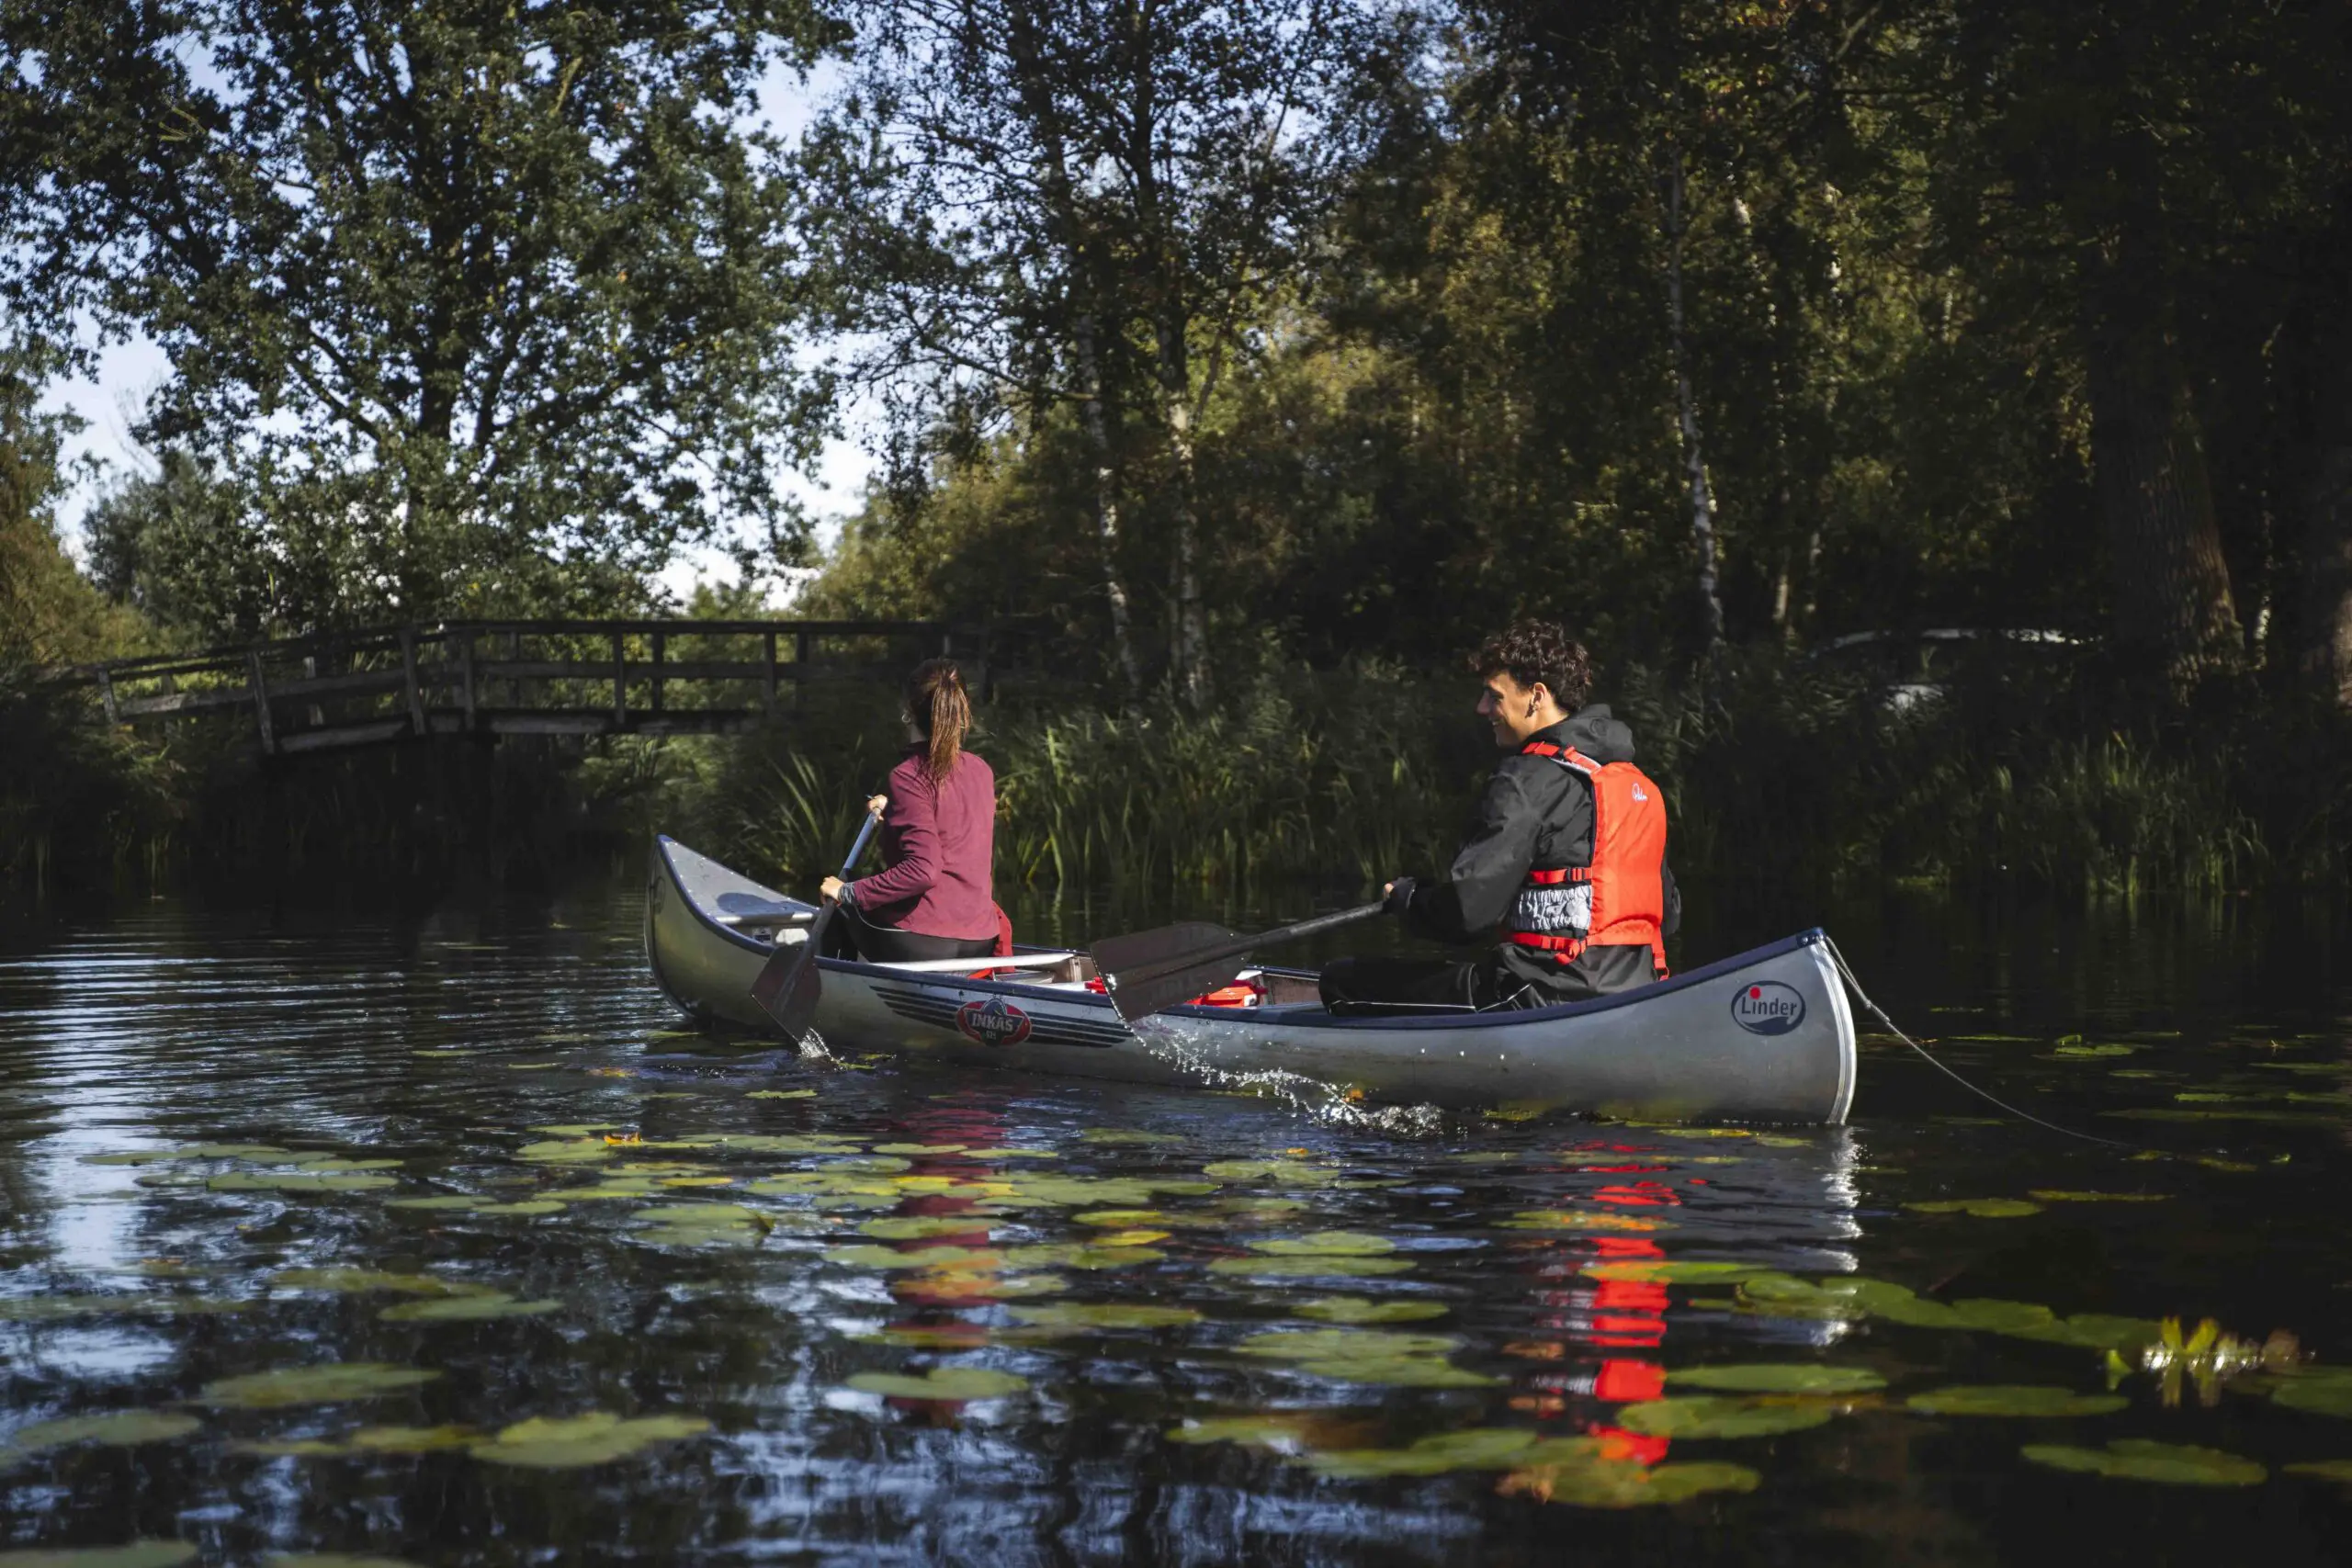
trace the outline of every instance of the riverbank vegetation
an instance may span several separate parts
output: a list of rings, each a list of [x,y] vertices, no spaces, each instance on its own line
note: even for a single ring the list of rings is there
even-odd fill
[[[1026,881],[1156,886],[1312,875],[1354,886],[1442,859],[1485,763],[1458,660],[1488,626],[1545,613],[1577,629],[1674,802],[1676,861],[1694,877],[1999,879],[2115,890],[2342,876],[2352,841],[2352,157],[2351,39],[2338,9],[2198,0],[1582,6],[1489,0],[1442,4],[813,6],[474,14],[424,0],[379,22],[427,51],[423,117],[335,117],[393,90],[340,6],[300,28],[204,4],[134,28],[118,0],[0,5],[0,164],[12,395],[6,695],[14,738],[0,792],[13,873],[265,860],[485,861],[458,798],[520,868],[579,839],[669,825],[778,874],[830,870],[855,802],[889,760],[888,705],[741,739],[263,764],[125,738],[28,669],[116,652],[452,614],[613,613],[660,604],[659,571],[699,541],[737,540],[739,611],[786,566],[820,566],[795,612],[985,624],[998,682],[983,747],[1002,779],[1001,873]],[[43,379],[90,364],[89,323],[153,337],[174,367],[140,427],[158,459],[90,513],[82,574],[57,548],[55,431],[35,416]],[[886,463],[856,513],[824,548],[770,482],[855,406],[872,412]],[[823,58],[811,121],[789,141],[756,123],[760,92]],[[664,65],[639,46],[653,33],[704,40]]]

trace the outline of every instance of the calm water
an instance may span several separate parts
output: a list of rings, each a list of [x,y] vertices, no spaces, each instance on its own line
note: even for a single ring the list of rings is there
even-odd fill
[[[1721,1131],[1475,1119],[1421,1137],[1314,1122],[1276,1103],[897,1066],[779,1061],[677,1032],[638,953],[632,880],[564,899],[449,908],[412,923],[300,911],[226,913],[167,903],[16,941],[0,964],[0,1563],[1299,1562],[2335,1561],[2351,1524],[2352,1251],[2343,1222],[2352,1031],[2328,922],[2294,909],[2024,911],[1895,899],[1833,911],[1832,925],[1881,998],[1957,1064],[2036,1113],[2130,1145],[2079,1143],[1995,1116],[1888,1043],[1870,1043],[1850,1129]],[[1723,897],[1693,922],[1691,953],[1709,957],[1804,922]],[[1034,935],[1073,935],[1086,910],[1032,910]]]

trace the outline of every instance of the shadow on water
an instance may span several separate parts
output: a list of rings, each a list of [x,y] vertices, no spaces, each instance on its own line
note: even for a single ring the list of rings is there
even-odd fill
[[[1899,894],[1841,905],[1827,921],[1881,1001],[1957,1067],[2039,1115],[2121,1144],[2074,1142],[1996,1117],[1889,1042],[1869,1042],[1854,1127],[1811,1131],[1475,1119],[1419,1138],[1321,1124],[1254,1099],[910,1068],[835,1041],[833,1064],[726,1049],[682,1031],[644,976],[629,878],[525,901],[457,898],[389,920],[343,909],[148,904],[14,937],[0,958],[0,1551],[163,1543],[117,1562],[238,1563],[329,1551],[433,1564],[579,1562],[1324,1562],[2325,1561],[2345,1529],[2352,1440],[2352,1257],[2337,1213],[2352,1070],[2334,917],[2290,907],[2018,908]],[[1697,888],[1684,950],[1698,961],[1815,922],[1818,912]],[[1170,913],[1069,898],[1015,909],[1025,934],[1056,942]],[[1182,912],[1248,928],[1346,900],[1303,895]]]

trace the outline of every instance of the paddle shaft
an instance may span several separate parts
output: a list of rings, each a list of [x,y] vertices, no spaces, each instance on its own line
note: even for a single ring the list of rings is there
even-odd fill
[[[1370,919],[1383,913],[1386,905],[1377,902],[1311,919],[1267,932],[1236,937],[1193,950],[1171,959],[1136,965],[1120,975],[1106,976],[1106,986],[1114,991],[1123,980],[1151,980],[1196,967],[1202,967],[1247,956],[1257,949],[1306,937]]]
[[[793,1039],[805,1032],[821,985],[814,961],[837,903],[834,899],[822,901],[810,922],[807,938],[798,944],[777,943],[753,983],[752,993],[770,1015]],[[879,822],[879,814],[869,810],[839,874],[846,881],[865,851]]]

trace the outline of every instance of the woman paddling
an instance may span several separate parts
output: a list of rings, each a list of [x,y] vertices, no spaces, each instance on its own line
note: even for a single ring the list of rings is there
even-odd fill
[[[993,955],[1009,947],[1009,934],[991,895],[995,794],[992,769],[961,745],[971,723],[971,705],[960,671],[952,660],[934,658],[917,666],[905,687],[904,711],[910,752],[889,774],[886,794],[868,804],[881,813],[885,871],[854,882],[827,877],[821,894],[840,900],[840,917],[834,923],[861,958],[884,963]]]

